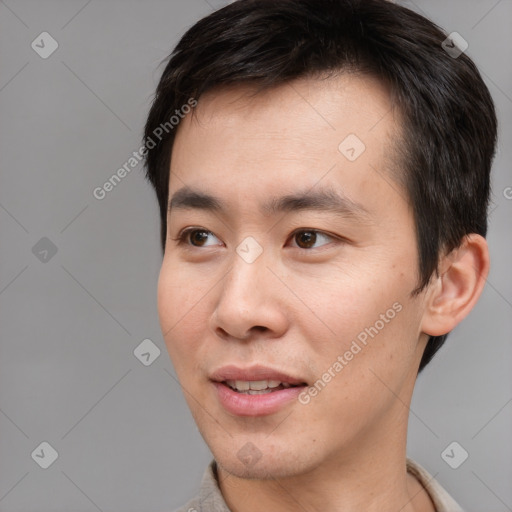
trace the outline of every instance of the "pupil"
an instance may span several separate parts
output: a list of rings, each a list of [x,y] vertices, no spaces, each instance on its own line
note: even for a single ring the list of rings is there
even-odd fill
[[[207,238],[207,233],[203,230],[197,230],[193,232],[192,233],[192,238],[194,242],[195,242],[199,241],[199,245],[201,245],[202,240],[204,242]],[[203,236],[198,236],[198,234],[200,234]]]
[[[299,234],[299,238],[301,241],[301,243],[299,243],[299,247],[303,241],[305,244],[309,247],[310,245],[314,245],[314,244],[316,240],[316,233],[312,232],[304,231]]]

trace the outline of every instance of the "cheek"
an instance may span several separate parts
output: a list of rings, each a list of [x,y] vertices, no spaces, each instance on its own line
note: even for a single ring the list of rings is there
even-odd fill
[[[203,282],[196,276],[188,276],[184,268],[177,269],[168,261],[164,261],[159,275],[157,291],[157,306],[161,330],[170,356],[174,363],[181,363],[194,352],[204,331],[206,324],[205,312],[204,308],[206,303],[205,296],[208,290],[207,283]]]
[[[414,355],[413,329],[408,325],[409,314],[405,306],[385,323],[370,310],[360,311],[353,309],[345,313],[355,315],[356,321],[344,320],[338,329],[336,340],[315,349],[318,372],[314,384],[302,398],[302,403],[307,403],[305,413],[317,423],[335,431],[341,436],[346,435],[348,440],[355,432],[361,432],[392,408],[399,412],[407,401],[407,381]],[[362,322],[365,316],[366,325],[361,328]]]
[[[341,344],[339,348],[350,343],[350,339],[379,320],[379,315],[391,309],[388,316],[393,318],[396,311],[391,308],[396,301],[404,303],[406,284],[402,279],[390,279],[386,268],[378,268],[383,263],[373,263],[361,256],[356,262],[345,260],[339,265],[327,265],[312,272],[297,274],[288,277],[287,284],[299,297],[303,298],[302,315],[296,319],[302,327],[306,327],[308,319],[312,329],[316,329],[318,333],[337,344]]]
[[[411,363],[416,346],[420,318],[418,306],[410,299],[409,294],[414,284],[414,275],[403,272],[395,272],[391,258],[388,263],[382,258],[379,264],[361,260],[361,267],[352,266],[350,273],[337,268],[329,269],[328,274],[337,279],[307,279],[298,276],[293,286],[301,296],[307,297],[308,306],[299,322],[314,354],[317,369],[321,372],[320,377],[327,372],[336,374],[332,388],[343,387],[338,389],[337,396],[341,398],[343,389],[354,389],[361,393],[369,382],[375,383],[376,377],[369,369],[392,380],[394,371],[399,379]],[[314,281],[322,283],[322,286],[312,286]]]

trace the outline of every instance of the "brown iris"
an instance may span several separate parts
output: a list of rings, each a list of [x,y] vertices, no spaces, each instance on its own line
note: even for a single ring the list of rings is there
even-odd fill
[[[315,244],[317,236],[315,232],[313,231],[303,231],[301,232],[297,233],[293,236],[295,236],[298,244],[301,248],[309,248]],[[301,247],[301,243],[305,244],[307,246],[305,247]]]

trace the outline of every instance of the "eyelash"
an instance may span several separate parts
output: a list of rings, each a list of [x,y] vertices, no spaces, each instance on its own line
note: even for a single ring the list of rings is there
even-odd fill
[[[209,234],[216,235],[207,229],[195,227],[189,227],[191,228],[186,228],[181,231],[176,238],[171,237],[172,240],[176,241],[178,246],[183,245],[187,243],[186,239],[189,234],[195,231],[203,231]],[[294,238],[297,234],[306,232],[311,233],[320,234],[332,240],[343,241],[338,237],[328,234],[320,230],[315,229],[301,228],[291,233],[290,238]],[[315,250],[315,248],[311,248],[307,249],[299,247],[293,247],[302,251],[308,251],[310,252]],[[200,249],[200,246],[194,246],[190,244],[186,244],[191,248],[196,249]]]

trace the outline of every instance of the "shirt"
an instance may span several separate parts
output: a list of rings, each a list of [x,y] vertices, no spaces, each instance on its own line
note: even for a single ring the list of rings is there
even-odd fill
[[[185,505],[173,512],[231,512],[223,497],[218,484],[216,462],[212,460],[204,472],[198,495],[192,499]],[[421,466],[407,457],[406,462],[407,471],[417,478],[429,495],[436,509],[436,512],[464,512],[461,508],[440,484]]]

